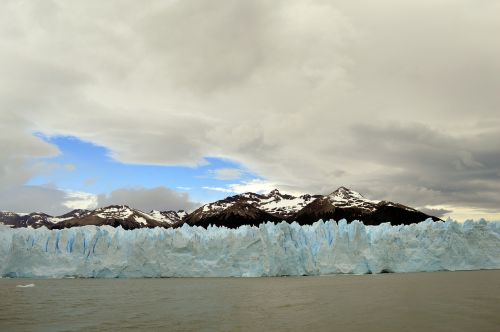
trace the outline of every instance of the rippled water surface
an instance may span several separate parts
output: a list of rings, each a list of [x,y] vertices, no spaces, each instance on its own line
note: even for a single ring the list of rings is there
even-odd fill
[[[104,331],[127,330],[200,331],[432,331],[500,331],[500,271],[488,271],[390,274],[356,276],[352,275],[282,278],[190,278],[168,279],[72,279],[52,280],[0,279],[0,331]],[[20,288],[15,286],[34,283],[35,287]]]

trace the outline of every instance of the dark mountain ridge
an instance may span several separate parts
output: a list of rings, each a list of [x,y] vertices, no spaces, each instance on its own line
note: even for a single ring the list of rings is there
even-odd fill
[[[122,205],[114,205],[93,210],[74,210],[63,215],[55,217],[42,213],[20,214],[9,212],[0,212],[0,223],[14,227],[31,227],[36,228],[44,226],[50,229],[58,229],[88,225],[109,225],[115,227],[121,226],[125,229],[148,228],[160,227],[173,228],[181,226],[185,223],[192,226],[208,227],[210,225],[234,228],[244,225],[256,226],[264,222],[296,222],[302,225],[311,224],[321,219],[326,220],[332,219],[337,220],[345,219],[349,222],[359,220],[368,225],[376,225],[386,222],[396,225],[417,223],[429,218],[436,221],[440,219],[404,205],[386,201],[377,201],[367,199],[360,194],[345,187],[341,187],[328,195],[311,195],[307,194],[299,196],[283,194],[276,189],[267,194],[245,193],[231,196],[221,200],[204,205],[190,213],[183,211],[152,211],[148,213]]]

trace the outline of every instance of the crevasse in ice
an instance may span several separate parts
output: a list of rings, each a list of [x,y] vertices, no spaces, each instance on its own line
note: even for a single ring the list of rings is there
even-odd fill
[[[249,276],[318,275],[342,273],[362,274],[367,273],[454,270],[500,269],[500,222],[433,222],[429,220],[407,226],[393,226],[386,224],[367,226],[357,221],[348,224],[345,220],[324,222],[320,221],[310,226],[301,226],[295,223],[262,224],[258,227],[245,226],[235,229],[212,227],[207,229],[185,226],[177,229],[140,229],[129,231],[120,228],[87,226],[60,230],[11,228],[0,226],[0,277],[152,277]]]

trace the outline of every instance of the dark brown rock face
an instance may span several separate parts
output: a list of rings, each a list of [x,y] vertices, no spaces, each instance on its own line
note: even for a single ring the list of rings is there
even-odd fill
[[[192,226],[197,225],[195,226],[208,227],[209,225],[220,226],[224,226],[230,228],[236,228],[243,225],[257,226],[265,220],[267,221],[276,222],[284,220],[276,216],[270,214],[250,204],[243,202],[238,202],[225,209],[221,209],[207,215],[203,214],[203,206],[185,218],[184,222]]]
[[[348,221],[363,220],[365,210],[355,207],[335,207],[328,198],[321,198],[314,201],[298,212],[296,216],[291,219],[302,225],[307,224],[309,225],[321,219],[325,221],[330,219],[337,220],[345,219]]]

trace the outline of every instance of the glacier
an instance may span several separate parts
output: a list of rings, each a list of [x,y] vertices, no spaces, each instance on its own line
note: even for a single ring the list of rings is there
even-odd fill
[[[320,221],[310,226],[301,226],[296,223],[262,224],[258,227],[244,226],[234,230],[221,227],[204,228],[186,225],[175,229],[160,228],[128,230],[106,226],[85,226],[58,230],[0,227],[0,277],[56,278],[73,277],[101,277],[105,278],[128,277],[242,277],[380,273],[385,272],[418,272],[425,271],[495,269],[500,269],[500,223],[483,221],[459,223],[454,221],[436,222],[429,219],[420,223],[403,226],[392,226],[388,223],[375,226],[366,226],[361,222],[331,221]]]

